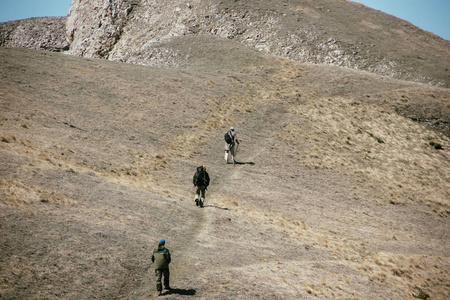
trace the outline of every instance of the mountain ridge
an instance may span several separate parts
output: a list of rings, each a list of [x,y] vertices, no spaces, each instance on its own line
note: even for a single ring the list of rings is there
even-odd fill
[[[449,87],[449,73],[450,42],[424,31],[405,21],[354,2],[321,0],[317,1],[298,0],[281,2],[277,1],[220,1],[216,0],[162,3],[158,1],[116,0],[112,1],[88,2],[73,0],[64,28],[55,22],[55,31],[66,30],[66,36],[57,35],[54,48],[46,46],[49,39],[45,38],[40,47],[86,57],[94,57],[146,65],[168,65],[178,55],[170,49],[161,49],[162,45],[171,39],[179,36],[205,34],[236,40],[253,49],[303,62],[334,65],[363,70],[395,78]],[[24,33],[23,29],[14,31],[10,28],[32,28],[36,25],[22,23],[31,21],[23,21],[14,23],[7,22],[0,24],[0,32],[16,32],[16,36],[0,39],[0,45],[37,47],[29,44],[29,34],[19,43],[11,41]],[[36,24],[46,21],[35,19]]]

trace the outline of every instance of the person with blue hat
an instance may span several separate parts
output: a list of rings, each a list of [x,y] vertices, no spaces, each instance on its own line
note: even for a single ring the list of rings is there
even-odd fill
[[[169,265],[171,261],[171,257],[170,252],[165,246],[165,239],[160,239],[159,243],[157,248],[153,250],[152,258],[152,262],[155,263],[156,286],[157,286],[158,295],[162,295],[162,276],[164,276],[164,290],[171,290],[169,283],[170,278]]]

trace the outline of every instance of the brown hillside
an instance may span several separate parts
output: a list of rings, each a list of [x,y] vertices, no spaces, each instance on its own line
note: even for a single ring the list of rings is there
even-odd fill
[[[213,36],[235,40],[248,47],[267,54],[273,54],[297,61],[338,66],[367,71],[389,77],[445,87],[449,87],[450,42],[423,30],[401,19],[347,0],[275,0],[253,1],[221,0],[196,0],[187,2],[183,0],[162,1],[116,0],[83,1],[73,0],[68,17],[50,18],[36,18],[0,23],[0,47],[22,47],[55,51],[65,51],[72,54],[89,58],[101,58],[144,65],[176,67],[184,59],[167,42],[182,36],[201,35]]]
[[[343,0],[266,0],[262,1],[210,0],[135,1],[131,0],[99,1],[87,1],[73,0],[67,21],[67,35],[70,42],[70,53],[86,57],[94,57],[153,66],[159,65],[163,62],[171,66],[183,57],[166,43],[177,37],[196,35],[215,36],[234,40],[258,51],[277,55],[297,61],[346,67],[357,70],[364,70],[390,77],[436,85],[450,88],[450,42],[422,30],[403,20],[354,2]]]
[[[165,42],[184,58],[176,69],[157,68],[22,49],[0,48],[0,299],[157,299],[150,253],[160,238],[165,238],[172,253],[171,284],[174,290],[159,299],[412,299],[422,290],[434,299],[448,299],[450,295],[450,256],[448,251],[450,226],[450,139],[443,134],[409,117],[421,119],[431,115],[448,123],[450,102],[448,89],[393,79],[361,71],[296,62],[256,52],[230,40],[204,36],[186,36]],[[204,209],[196,207],[193,200],[192,178],[196,165],[206,165],[211,181]],[[240,164],[226,166],[223,156],[223,135],[230,125],[234,125],[241,141],[237,158]]]

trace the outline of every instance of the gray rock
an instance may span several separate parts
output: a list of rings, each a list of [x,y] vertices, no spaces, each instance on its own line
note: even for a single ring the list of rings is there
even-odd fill
[[[40,17],[0,23],[0,47],[20,47],[58,52],[68,50],[69,44],[66,39],[66,17]]]
[[[89,58],[99,58],[151,66],[178,68],[184,65],[190,53],[180,53],[170,43],[176,39],[191,35],[203,35],[235,40],[257,51],[309,63],[334,65],[359,70],[363,70],[390,77],[447,87],[450,86],[450,80],[448,76],[450,48],[450,42],[422,30],[405,21],[353,2],[322,0],[281,2],[277,0],[255,1],[214,0],[191,1],[187,3],[183,0],[162,1],[156,0],[105,0],[87,1],[73,0],[67,19],[53,18],[31,19],[0,24],[0,46],[15,47],[24,47],[57,51],[65,50],[70,45],[68,53]],[[67,20],[66,27],[62,24]],[[64,38],[63,27],[66,31]]]

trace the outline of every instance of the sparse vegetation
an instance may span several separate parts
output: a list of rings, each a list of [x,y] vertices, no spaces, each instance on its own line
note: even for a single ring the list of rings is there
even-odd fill
[[[378,143],[384,143],[384,141],[380,138],[373,135],[372,133],[368,132],[369,136],[375,139],[375,141],[376,139]]]
[[[449,144],[446,137],[396,112],[398,93],[408,95],[408,109],[420,114],[436,103],[415,100],[418,94],[433,94],[436,101],[445,103],[448,91],[437,87],[389,79],[354,70],[298,63],[251,51],[232,41],[205,37],[186,36],[175,41],[180,55],[190,53],[189,63],[180,69],[155,68],[18,49],[0,49],[0,83],[1,135],[11,142],[0,142],[0,266],[2,278],[0,289],[3,298],[30,298],[37,294],[42,299],[117,298],[149,299],[154,295],[153,275],[149,254],[162,236],[173,253],[172,286],[177,289],[169,297],[182,300],[188,292],[197,299],[356,299],[379,298],[379,290],[396,300],[411,297],[411,286],[424,286],[435,295],[449,296],[449,264],[447,227],[449,206],[448,150],[432,151],[428,142]],[[203,210],[195,206],[191,181],[195,166],[207,165],[211,180]],[[235,126],[241,141],[237,160],[247,164],[225,165],[223,157],[223,133],[231,125]]]
[[[1,141],[5,143],[11,143],[15,141],[16,141],[16,137],[12,135],[6,135],[8,136],[3,136],[1,137]]]
[[[438,150],[441,150],[442,149],[442,145],[438,143],[436,143],[432,141],[428,144]]]
[[[418,292],[417,294],[413,294],[414,297],[418,299],[422,299],[425,300],[430,299],[430,295],[422,290],[423,289],[418,288]]]

